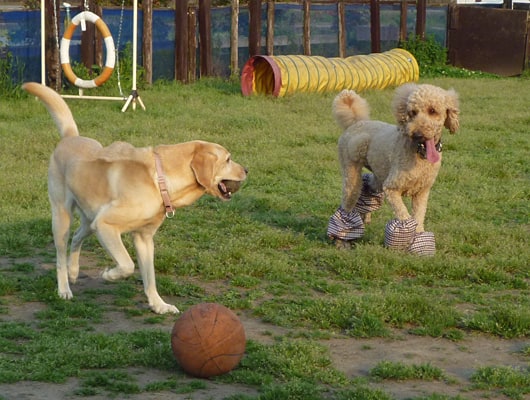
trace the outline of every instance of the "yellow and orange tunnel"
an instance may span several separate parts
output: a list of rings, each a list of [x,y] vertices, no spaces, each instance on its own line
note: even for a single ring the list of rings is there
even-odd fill
[[[358,91],[372,88],[379,89],[419,80],[419,68],[414,56],[404,49],[396,48],[385,52],[353,56],[346,58],[327,58],[319,56],[288,55],[280,56],[268,56],[258,55],[250,58],[243,68],[241,78],[241,87],[243,95],[264,94],[279,97],[298,92],[320,92],[339,91],[343,89],[352,89]]]

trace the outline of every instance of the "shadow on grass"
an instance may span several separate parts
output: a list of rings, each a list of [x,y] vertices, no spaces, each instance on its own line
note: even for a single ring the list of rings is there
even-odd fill
[[[234,209],[238,210],[240,214],[260,224],[264,224],[274,228],[291,231],[302,235],[310,240],[323,243],[329,242],[326,233],[329,217],[323,218],[320,211],[316,210],[288,207],[289,208],[274,206],[270,200],[253,196],[246,196],[240,199]],[[333,212],[335,210],[330,210],[330,217]]]

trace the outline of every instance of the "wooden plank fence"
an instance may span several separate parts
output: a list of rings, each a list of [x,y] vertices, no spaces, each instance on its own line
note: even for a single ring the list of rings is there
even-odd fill
[[[369,4],[371,19],[371,40],[373,53],[381,52],[381,36],[380,11],[381,0],[301,0],[303,11],[303,47],[304,55],[311,55],[311,28],[310,9],[312,4],[336,4],[338,12],[338,18],[339,32],[338,36],[339,48],[339,57],[344,57],[346,46],[345,4]],[[249,20],[248,44],[250,56],[260,54],[261,45],[262,17],[262,0],[248,0]],[[425,37],[427,0],[412,1],[408,0],[384,1],[385,4],[400,4],[400,39],[405,39],[407,35],[407,5],[417,5],[416,36]],[[211,39],[207,35],[211,30],[208,19],[199,22],[200,71],[202,76],[208,76],[212,70],[211,45]],[[195,79],[195,49],[189,48],[188,54],[182,54],[179,47],[176,52],[176,68],[175,75],[176,79],[185,82]],[[231,56],[230,69],[232,75],[238,75],[238,37],[237,33],[239,8],[239,0],[232,0],[231,5],[232,9]],[[266,55],[273,55],[274,35],[274,0],[267,0]],[[195,36],[195,26],[186,26],[181,23],[177,23],[176,37]],[[176,0],[179,5],[177,9],[183,12],[186,6],[189,14],[194,14],[198,8],[193,5],[189,5],[188,0]],[[209,9],[208,5],[199,3],[198,14],[201,15],[207,13]],[[148,69],[152,67],[144,64],[144,68]]]
[[[174,79],[183,82],[191,82],[201,76],[211,76],[213,71],[211,25],[211,0],[175,0],[175,64]],[[400,39],[405,39],[407,35],[407,10],[409,5],[416,5],[416,36],[425,37],[427,0],[300,0],[303,12],[303,55],[311,55],[311,4],[334,4],[337,8],[339,57],[345,57],[346,41],[345,4],[365,4],[369,6],[370,14],[371,52],[376,53],[381,52],[381,28],[379,11],[381,4],[400,4]],[[266,1],[266,55],[273,55],[274,43],[274,22],[275,0],[248,0],[249,21],[248,46],[250,56],[259,55],[262,48],[261,38],[262,26],[262,3]],[[153,64],[152,27],[153,0],[143,0],[141,4],[143,15],[143,29],[142,46],[144,77],[147,83],[152,83]],[[231,75],[235,76],[239,75],[238,33],[239,0],[231,0],[230,67]],[[54,29],[47,29],[47,67],[50,86],[61,87],[55,83],[60,77],[56,70],[58,55],[56,54]],[[81,40],[87,44],[82,50],[82,61],[88,67],[102,64],[102,44],[93,31],[92,33],[94,40]],[[46,0],[48,21],[53,17],[53,0]],[[101,15],[101,8],[96,4],[96,0],[88,0],[90,9]],[[199,51],[199,60],[197,60],[197,47]],[[197,27],[199,34],[196,38]]]

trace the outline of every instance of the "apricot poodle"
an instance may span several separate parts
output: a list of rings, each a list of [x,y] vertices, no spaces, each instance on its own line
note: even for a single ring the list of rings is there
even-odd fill
[[[459,105],[457,93],[453,89],[447,90],[431,85],[408,83],[397,88],[392,106],[397,125],[371,120],[368,103],[353,90],[344,90],[334,98],[332,110],[335,120],[344,131],[338,142],[338,154],[343,178],[342,201],[339,211],[344,215],[358,212],[363,222],[369,222],[371,210],[377,209],[384,195],[392,208],[396,219],[402,221],[413,220],[416,233],[424,232],[424,222],[430,190],[435,181],[441,165],[442,153],[441,137],[445,126],[453,134],[459,129]],[[338,241],[337,245],[341,247],[342,241],[352,240],[349,236],[328,229],[328,235]],[[404,195],[412,198],[412,210],[410,214],[403,200]],[[372,208],[361,206],[371,198],[377,200]],[[363,168],[369,170],[371,174],[363,174]]]

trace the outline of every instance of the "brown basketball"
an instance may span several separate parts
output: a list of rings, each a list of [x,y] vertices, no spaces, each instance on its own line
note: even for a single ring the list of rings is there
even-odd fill
[[[229,309],[222,305],[214,303],[202,303],[193,306],[183,313],[175,323],[172,331],[171,342],[173,353],[184,371],[191,375],[202,378],[206,378],[227,373],[238,365],[245,352],[246,340],[244,328],[238,317]]]

